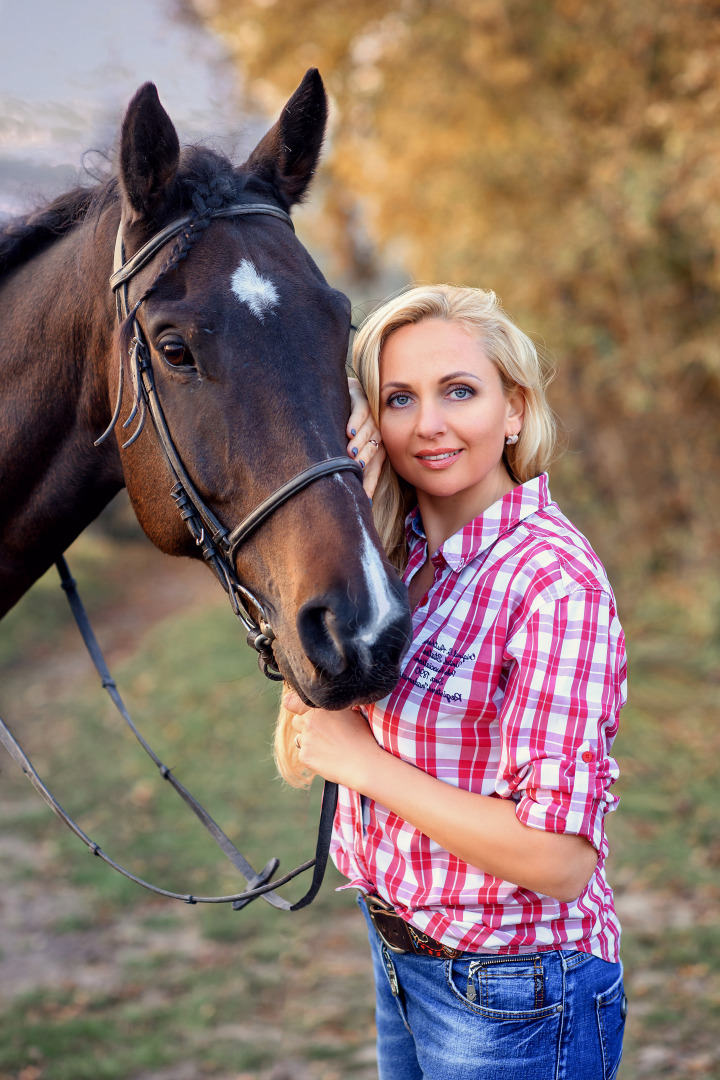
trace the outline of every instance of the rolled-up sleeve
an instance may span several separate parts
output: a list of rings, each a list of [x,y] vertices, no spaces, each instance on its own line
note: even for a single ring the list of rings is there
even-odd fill
[[[600,853],[605,851],[603,822],[605,814],[615,808],[618,800],[609,790],[619,774],[617,764],[608,754],[618,727],[618,714],[625,701],[626,672],[624,639],[611,596],[601,590],[581,589],[539,606],[506,642],[505,657],[507,677],[500,713],[502,747],[496,787],[497,795],[514,798],[518,818],[527,826],[553,832],[584,835]]]

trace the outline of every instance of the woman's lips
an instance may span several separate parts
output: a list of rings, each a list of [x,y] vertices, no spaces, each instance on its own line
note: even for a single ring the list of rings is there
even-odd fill
[[[448,448],[441,448],[431,451],[425,451],[419,454],[415,455],[417,461],[426,468],[434,470],[444,469],[450,467],[458,458],[462,452],[462,449]]]

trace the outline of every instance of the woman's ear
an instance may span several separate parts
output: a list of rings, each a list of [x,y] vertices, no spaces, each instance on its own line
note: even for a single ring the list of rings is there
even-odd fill
[[[521,388],[516,388],[508,393],[506,398],[507,404],[507,410],[506,417],[508,422],[512,425],[506,433],[506,435],[519,434],[524,421],[526,401]]]

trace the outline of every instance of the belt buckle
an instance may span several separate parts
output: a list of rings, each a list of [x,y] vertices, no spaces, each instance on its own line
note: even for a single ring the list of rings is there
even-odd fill
[[[412,943],[407,925],[400,915],[380,897],[365,894],[364,900],[373,925],[378,935],[389,950],[394,953],[401,954],[415,951]]]

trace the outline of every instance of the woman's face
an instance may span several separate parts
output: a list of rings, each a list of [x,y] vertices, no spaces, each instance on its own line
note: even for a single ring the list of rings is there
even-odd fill
[[[380,430],[390,463],[399,475],[414,486],[417,492],[437,497],[461,495],[488,505],[512,486],[502,458],[506,436],[520,432],[524,402],[520,392],[505,393],[497,367],[488,359],[480,342],[458,324],[435,318],[402,327],[393,333],[384,344],[380,364]]]

